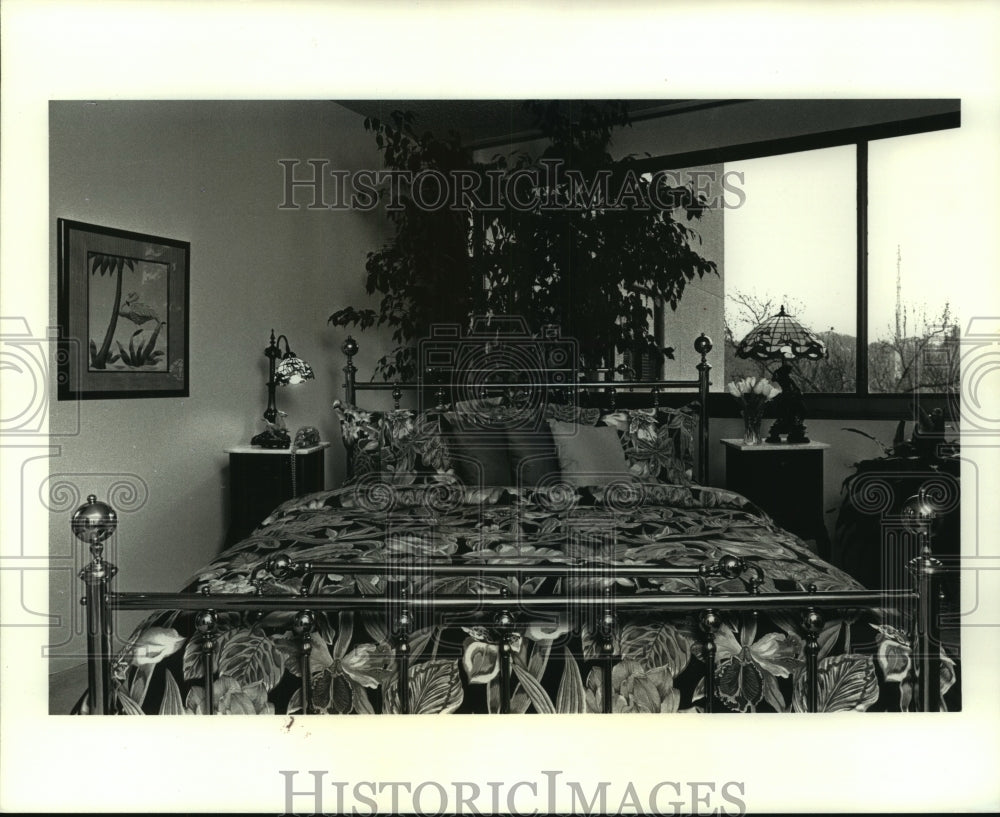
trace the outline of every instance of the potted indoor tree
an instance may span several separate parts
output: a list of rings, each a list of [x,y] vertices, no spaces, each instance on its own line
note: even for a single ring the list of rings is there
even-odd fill
[[[583,366],[590,368],[612,365],[613,350],[670,357],[673,349],[656,345],[649,334],[651,303],[668,304],[675,310],[688,282],[718,270],[695,249],[699,238],[690,225],[709,205],[689,187],[670,185],[665,177],[636,172],[633,158],[614,159],[608,149],[615,129],[630,124],[625,104],[525,102],[546,145],[536,156],[521,152],[477,162],[455,132],[443,137],[417,131],[412,113],[395,112],[386,120],[367,118],[363,124],[374,136],[388,170],[415,173],[432,170],[448,178],[457,170],[485,181],[517,177],[521,186],[508,186],[485,207],[470,203],[434,209],[423,208],[404,188],[399,195],[400,208],[388,211],[394,234],[385,247],[367,254],[366,290],[380,298],[377,308],[344,307],[329,316],[331,325],[367,328],[376,325],[390,326],[396,347],[377,363],[384,379],[410,379],[415,375],[413,342],[439,321],[467,325],[473,315],[514,314],[523,317],[534,331],[553,324],[578,342]]]

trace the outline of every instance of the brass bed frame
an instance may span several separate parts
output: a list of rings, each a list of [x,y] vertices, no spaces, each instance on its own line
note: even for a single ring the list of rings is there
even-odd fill
[[[299,595],[115,592],[111,586],[118,569],[103,558],[104,543],[117,527],[116,511],[92,495],[73,515],[71,526],[75,536],[88,545],[92,559],[79,574],[84,584],[88,651],[88,713],[116,715],[111,672],[114,611],[193,610],[206,680],[214,677],[218,612],[294,612],[293,631],[298,640],[303,712],[311,712],[310,658],[312,633],[318,612],[383,611],[395,644],[401,714],[409,713],[409,638],[416,613],[430,615],[472,611],[500,634],[500,712],[509,712],[511,700],[511,644],[519,628],[532,624],[530,611],[569,611],[577,628],[584,615],[598,625],[604,713],[612,712],[612,674],[616,610],[648,610],[696,613],[704,647],[705,709],[712,713],[715,701],[715,636],[721,624],[720,611],[799,611],[804,637],[807,711],[817,711],[819,638],[826,611],[903,609],[914,616],[918,692],[914,699],[922,712],[940,709],[939,680],[941,670],[939,619],[941,562],[931,554],[929,516],[910,512],[919,555],[909,561],[913,587],[893,590],[819,591],[812,585],[806,591],[763,593],[760,568],[732,555],[696,567],[572,564],[435,565],[400,562],[392,564],[298,561],[278,553],[255,571],[252,582],[265,570],[278,579],[296,577],[302,581]],[[411,598],[401,578],[415,575],[473,577],[558,577],[582,580],[616,578],[686,578],[698,580],[699,592],[615,596],[611,586],[595,596],[574,599],[570,606],[564,594],[495,595],[463,594]],[[693,344],[700,358],[697,380],[627,381],[589,381],[573,376],[541,384],[556,389],[601,389],[614,404],[619,389],[650,391],[655,406],[661,389],[696,387],[700,400],[698,477],[703,484],[708,475],[708,399],[711,341],[703,333]],[[307,590],[311,576],[325,573],[379,575],[386,579],[386,596],[309,596]],[[341,347],[346,356],[344,395],[352,406],[360,390],[390,390],[397,408],[404,389],[428,384],[358,383],[353,360],[359,345],[349,337]],[[713,594],[712,579],[740,580],[746,592]],[[444,405],[450,384],[441,380],[434,385],[436,403]],[[516,380],[502,384],[507,389],[536,388],[540,382]],[[206,712],[214,711],[212,683],[205,683]]]

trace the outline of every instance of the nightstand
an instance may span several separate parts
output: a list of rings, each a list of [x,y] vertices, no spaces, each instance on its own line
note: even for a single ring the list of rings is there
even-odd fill
[[[322,442],[315,446],[299,449],[292,454],[289,449],[266,449],[258,446],[242,445],[227,448],[230,464],[230,524],[226,542],[226,547],[247,536],[279,505],[292,497],[323,490],[325,486],[325,449],[329,447],[330,442]]]
[[[762,444],[753,446],[745,445],[741,439],[722,439],[721,443],[726,446],[726,487],[745,496],[759,506],[780,526],[806,540],[814,540],[820,557],[829,558],[830,543],[823,517],[823,455],[829,444],[813,441],[802,444]]]

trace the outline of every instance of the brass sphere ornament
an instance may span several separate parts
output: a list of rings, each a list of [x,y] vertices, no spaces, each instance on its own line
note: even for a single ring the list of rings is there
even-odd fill
[[[813,608],[808,608],[802,615],[802,622],[804,630],[808,633],[814,635],[818,635],[822,630],[824,623],[823,615]]]
[[[280,579],[288,577],[291,573],[291,559],[287,554],[281,553],[269,557],[266,562],[266,568],[275,578]]]
[[[703,333],[694,341],[694,348],[697,353],[701,355],[707,355],[712,350],[713,346],[711,339]]]
[[[710,609],[702,612],[699,617],[699,623],[702,631],[708,634],[713,634],[718,630],[722,623],[721,617],[715,611]]]
[[[74,514],[71,521],[71,527],[76,537],[87,544],[93,544],[103,542],[112,535],[117,527],[118,521],[117,515],[113,508],[106,503],[97,500],[97,496],[92,494],[87,497],[87,502],[79,507]]]
[[[210,637],[216,629],[218,621],[218,614],[213,610],[203,610],[196,613],[194,618],[195,628],[203,637]]]
[[[359,346],[355,339],[351,336],[348,336],[342,343],[341,349],[344,354],[349,357],[353,356],[358,353]]]
[[[919,532],[928,531],[937,518],[937,510],[933,503],[928,500],[925,490],[921,488],[916,495],[910,497],[906,500],[901,509],[901,514],[908,528],[912,531]]]
[[[309,610],[302,610],[295,614],[292,621],[292,630],[297,636],[302,637],[311,633],[316,628],[316,620],[314,614]]]
[[[97,500],[97,496],[92,494],[87,497],[87,502],[76,510],[71,519],[71,529],[77,538],[88,545],[94,559],[100,562],[103,551],[103,543],[115,532],[118,522],[117,514],[111,506],[106,503]]]
[[[720,558],[719,563],[719,571],[724,578],[735,578],[742,573],[744,566],[742,559],[733,555],[727,554]]]

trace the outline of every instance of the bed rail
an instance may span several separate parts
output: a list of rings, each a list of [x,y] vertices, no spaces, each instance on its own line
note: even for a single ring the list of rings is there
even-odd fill
[[[939,620],[941,562],[930,553],[930,519],[913,520],[921,552],[908,564],[914,581],[910,589],[833,591],[759,592],[763,579],[760,569],[731,554],[697,567],[589,564],[581,562],[546,564],[463,565],[403,562],[385,564],[329,561],[296,561],[284,554],[273,555],[262,568],[274,578],[300,577],[303,587],[298,595],[114,592],[109,587],[118,569],[103,558],[104,543],[118,527],[116,511],[93,495],[72,515],[72,532],[89,547],[92,560],[79,574],[85,586],[88,658],[88,707],[90,714],[114,714],[116,706],[111,683],[113,612],[120,610],[193,610],[206,680],[214,677],[218,612],[294,612],[292,630],[298,639],[303,712],[310,713],[310,652],[316,612],[384,611],[395,642],[401,713],[408,713],[409,638],[416,611],[438,616],[472,611],[500,634],[501,713],[510,711],[512,642],[521,627],[552,622],[530,616],[548,612],[569,612],[577,627],[584,616],[596,624],[602,649],[603,712],[611,713],[616,611],[634,609],[697,612],[703,643],[706,710],[714,711],[716,636],[721,623],[720,611],[798,610],[805,637],[806,702],[809,712],[817,711],[819,638],[827,610],[876,610],[899,607],[915,607],[914,649],[917,664],[918,706],[923,712],[940,709],[939,681],[941,670]],[[487,577],[540,576],[592,581],[606,585],[599,593],[570,596],[566,593],[510,594],[505,588],[495,595],[476,593],[433,596],[411,595],[402,579],[412,575]],[[380,575],[386,577],[386,596],[308,595],[308,578],[321,573]],[[618,595],[610,578],[641,577],[697,579],[697,593]],[[740,580],[745,592],[713,593],[712,580]],[[205,683],[205,708],[210,714],[214,709],[212,683]]]

